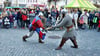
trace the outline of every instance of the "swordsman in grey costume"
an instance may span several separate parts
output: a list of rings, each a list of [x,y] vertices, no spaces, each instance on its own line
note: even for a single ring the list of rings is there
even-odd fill
[[[73,48],[78,48],[77,42],[76,41],[76,37],[74,33],[73,22],[72,24],[72,19],[68,14],[66,15],[65,16],[60,23],[55,26],[49,27],[48,26],[47,30],[53,28],[60,27],[64,26],[66,29],[66,30],[63,36],[60,44],[56,49],[56,50],[60,50],[64,44],[68,39],[70,39],[74,45],[75,46],[70,46]]]

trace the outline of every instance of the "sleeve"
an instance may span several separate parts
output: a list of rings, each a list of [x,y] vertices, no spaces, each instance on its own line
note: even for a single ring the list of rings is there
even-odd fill
[[[37,22],[38,26],[42,28],[43,29],[44,29],[43,24],[41,21],[42,20],[38,20]]]
[[[89,17],[89,13],[87,13],[87,17]]]
[[[36,19],[35,18],[32,22],[32,25],[35,23]]]
[[[51,26],[55,28],[57,27],[61,27],[64,26],[67,21],[65,16],[62,21],[58,24],[55,26]]]

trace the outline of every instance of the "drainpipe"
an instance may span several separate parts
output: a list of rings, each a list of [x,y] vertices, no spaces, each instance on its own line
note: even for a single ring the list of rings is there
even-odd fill
[[[55,9],[56,7],[56,0],[55,1]]]
[[[65,4],[67,5],[67,0],[66,0]]]

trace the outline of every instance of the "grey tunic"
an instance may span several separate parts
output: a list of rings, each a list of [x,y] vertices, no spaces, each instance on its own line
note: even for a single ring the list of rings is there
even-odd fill
[[[72,18],[68,15],[66,15],[60,23],[55,26],[51,26],[55,28],[57,27],[61,27],[64,26],[65,27],[69,27],[73,25],[72,20]],[[63,36],[64,38],[68,38],[71,37],[71,38],[75,36],[74,34],[74,30],[73,27],[69,29],[69,32],[67,32],[67,28]]]

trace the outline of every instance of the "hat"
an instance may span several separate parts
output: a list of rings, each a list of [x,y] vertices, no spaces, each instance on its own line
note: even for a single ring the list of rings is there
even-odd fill
[[[68,11],[65,9],[64,9],[60,11],[62,12],[60,13],[64,14]]]
[[[44,16],[42,12],[41,13],[40,11],[39,16]]]

